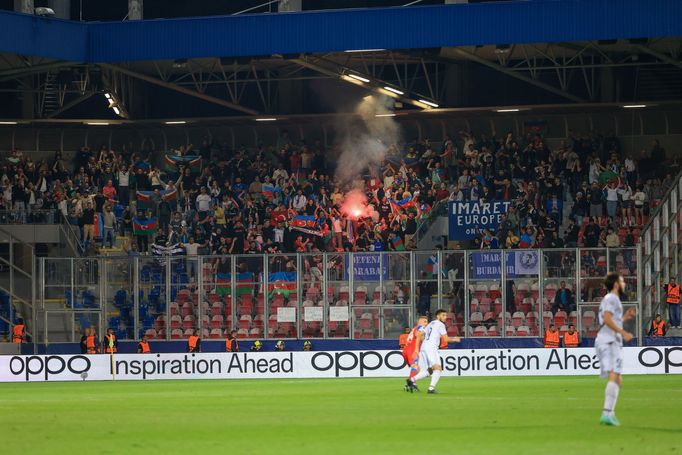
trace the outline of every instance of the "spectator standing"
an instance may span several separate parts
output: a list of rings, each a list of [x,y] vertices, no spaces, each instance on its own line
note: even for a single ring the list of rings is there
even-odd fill
[[[116,224],[116,218],[113,212],[110,204],[106,204],[103,211],[102,216],[102,245],[103,247],[108,240],[109,244],[109,248],[113,248],[116,242],[116,236],[115,232]]]

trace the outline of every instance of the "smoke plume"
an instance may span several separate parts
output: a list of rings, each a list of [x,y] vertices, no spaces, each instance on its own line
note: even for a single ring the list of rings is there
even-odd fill
[[[358,186],[352,183],[361,178],[367,169],[380,164],[386,155],[388,148],[400,141],[400,127],[390,115],[393,110],[389,110],[393,102],[392,98],[379,95],[371,95],[364,98],[357,106],[354,111],[356,115],[355,120],[359,117],[360,123],[347,122],[346,124],[337,125],[337,129],[343,138],[341,145],[341,154],[337,163],[336,177],[342,186]]]

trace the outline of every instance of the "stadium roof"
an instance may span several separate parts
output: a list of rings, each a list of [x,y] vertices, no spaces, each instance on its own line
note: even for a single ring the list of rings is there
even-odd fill
[[[381,8],[112,22],[74,22],[0,11],[0,101],[4,101],[0,117],[47,118],[90,118],[111,115],[101,97],[107,90],[117,94],[128,118],[219,117],[235,115],[336,113],[350,99],[359,99],[369,91],[387,94],[385,87],[390,87],[398,109],[429,109],[420,100],[448,108],[510,105],[681,100],[682,1],[670,0],[584,0],[562,1],[535,0],[494,3],[417,6],[408,8]],[[33,110],[17,100],[33,92]],[[353,75],[372,82],[366,83],[347,79]]]

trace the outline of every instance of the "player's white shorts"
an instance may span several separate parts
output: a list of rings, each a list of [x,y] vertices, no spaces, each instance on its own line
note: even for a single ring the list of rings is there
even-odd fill
[[[609,372],[613,372],[618,374],[622,373],[623,354],[622,353],[622,345],[617,342],[611,342],[607,343],[601,343],[595,344],[595,347],[600,364],[600,375],[603,379],[608,377]]]
[[[431,348],[425,347],[420,350],[419,359],[419,364],[420,368],[431,368],[435,365],[440,365],[441,362],[438,350]]]

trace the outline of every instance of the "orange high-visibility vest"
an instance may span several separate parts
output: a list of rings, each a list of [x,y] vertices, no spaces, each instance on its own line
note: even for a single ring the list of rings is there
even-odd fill
[[[226,352],[237,352],[238,350],[238,344],[234,342],[237,340],[233,339],[227,339],[226,342]]]
[[[572,335],[568,332],[564,332],[564,346],[567,348],[573,348],[578,347],[579,343],[578,333],[576,330]]]
[[[14,326],[13,331],[13,337],[12,339],[13,343],[22,343],[23,341],[23,335],[24,327],[26,327],[22,324],[18,324]]]
[[[664,336],[665,321],[661,320],[658,324],[655,320],[653,321],[652,322],[652,335],[655,336]]]
[[[548,330],[546,330],[544,344],[545,348],[558,348],[559,346],[560,338],[559,331],[551,332]]]
[[[680,302],[680,286],[679,284],[673,285],[668,284],[667,296],[667,300],[666,300],[668,304],[679,304]]]
[[[193,335],[189,337],[188,342],[189,348],[189,352],[194,352],[196,348],[197,343],[199,339],[199,337]]]
[[[142,353],[150,353],[150,348],[148,342],[144,342],[142,340],[139,344],[139,346],[141,349]]]
[[[404,333],[399,336],[399,346],[401,349],[405,347],[408,341],[409,335],[411,334],[404,334]]]
[[[104,352],[107,353],[116,353],[117,349],[115,345],[114,344],[111,348],[109,347],[110,343],[110,337],[115,344],[116,340],[116,336],[113,334],[110,335],[105,335],[105,347]]]
[[[86,338],[86,349],[88,354],[95,354],[96,352],[95,337],[91,335]]]

